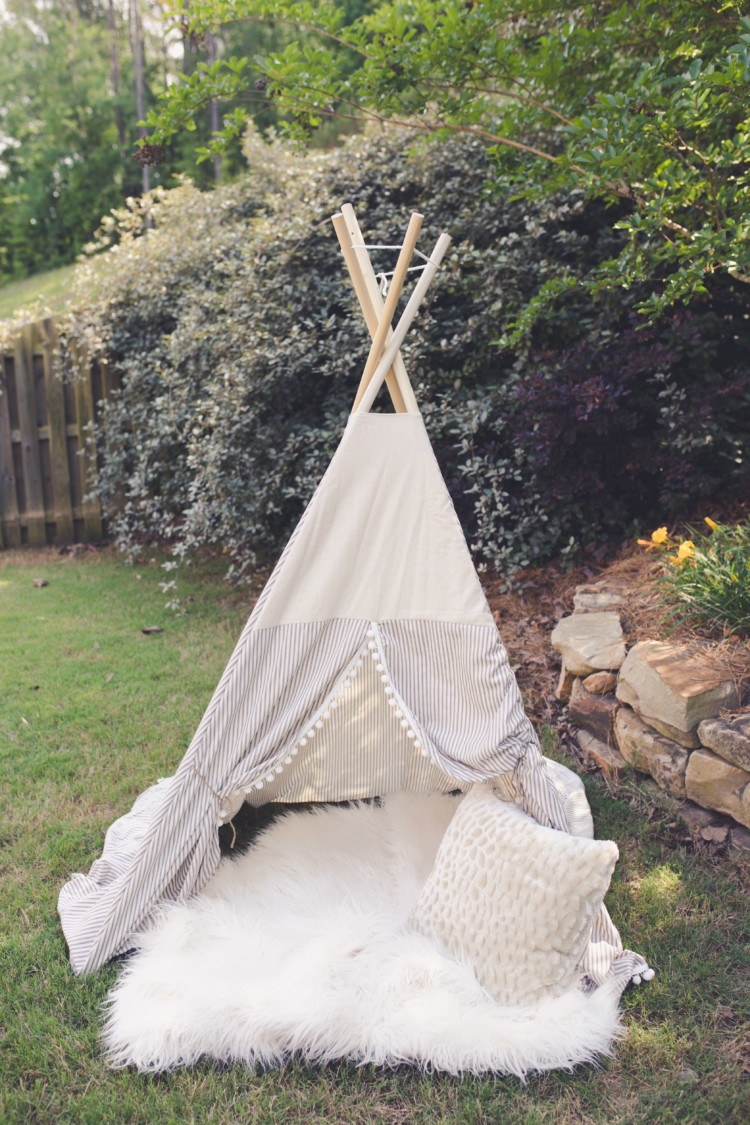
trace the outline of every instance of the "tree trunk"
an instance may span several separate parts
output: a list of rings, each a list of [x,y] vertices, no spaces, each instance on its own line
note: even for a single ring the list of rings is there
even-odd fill
[[[130,0],[133,25],[136,110],[138,120],[144,120],[144,90],[143,67],[143,30],[140,9],[140,0]],[[142,190],[145,195],[150,189],[150,169],[148,165],[144,165],[142,169]],[[140,137],[146,137],[146,131],[144,127],[140,127]],[[150,220],[146,224],[150,226]]]
[[[120,66],[115,4],[113,0],[109,0],[108,20],[111,36],[110,72],[115,102],[115,113],[120,151],[120,158],[124,161],[126,157],[126,139],[125,120],[122,106],[119,99],[120,95]]]
[[[210,103],[210,123],[211,131],[213,135],[217,134],[219,130],[219,104],[216,99],[212,99]],[[213,64],[217,59],[216,40],[213,33],[208,33],[208,40],[209,63]],[[214,158],[214,176],[217,183],[219,182],[221,173],[221,157],[217,154]]]

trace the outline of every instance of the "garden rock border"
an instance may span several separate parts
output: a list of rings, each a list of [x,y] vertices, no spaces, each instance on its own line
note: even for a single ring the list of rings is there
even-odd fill
[[[696,651],[695,646],[643,637],[627,648],[620,613],[625,607],[627,594],[620,579],[576,587],[573,613],[556,623],[550,643],[563,658],[556,698],[568,707],[568,718],[577,730],[576,740],[584,755],[609,776],[620,776],[628,765],[650,776],[660,789],[677,801],[677,811],[693,830],[720,834],[726,824],[734,845],[750,852],[750,712],[737,713],[743,702],[741,687],[712,660],[710,648]]]

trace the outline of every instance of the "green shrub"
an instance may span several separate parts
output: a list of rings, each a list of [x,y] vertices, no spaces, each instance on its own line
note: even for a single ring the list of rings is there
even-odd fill
[[[683,315],[644,330],[633,312],[639,294],[624,289],[596,302],[580,290],[570,290],[513,351],[497,342],[547,279],[583,276],[613,252],[612,215],[574,195],[559,195],[543,205],[487,194],[487,153],[479,142],[465,137],[410,150],[402,134],[357,139],[337,152],[298,158],[281,144],[249,139],[250,176],[209,194],[189,185],[156,194],[151,206],[155,227],[146,234],[139,202],[109,220],[99,240],[112,246],[80,269],[82,310],[69,322],[68,336],[85,340],[120,377],[121,389],[106,405],[101,416],[99,490],[117,540],[126,547],[157,539],[181,550],[208,543],[226,549],[236,571],[281,548],[337,446],[368,350],[368,339],[328,218],[346,199],[360,204],[366,237],[373,242],[400,242],[410,209],[427,216],[420,245],[430,248],[441,229],[449,229],[455,243],[402,350],[442,468],[477,559],[510,570],[622,528],[664,506],[676,512],[694,495],[740,485],[747,468],[742,452],[750,429],[748,301],[732,281]],[[102,299],[85,308],[92,281]]]

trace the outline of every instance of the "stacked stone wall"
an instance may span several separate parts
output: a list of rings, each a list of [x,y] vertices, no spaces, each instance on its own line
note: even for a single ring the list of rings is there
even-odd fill
[[[569,718],[576,728],[579,747],[591,761],[610,775],[620,775],[628,765],[652,778],[661,789],[686,807],[686,819],[700,822],[699,809],[732,818],[737,842],[750,848],[750,716],[743,708],[743,689],[712,659],[710,649],[696,651],[695,646],[654,639],[642,639],[628,648],[622,626],[622,612],[627,592],[623,584],[602,582],[576,589],[573,614],[558,621],[550,641],[563,660],[556,698],[567,705]]]

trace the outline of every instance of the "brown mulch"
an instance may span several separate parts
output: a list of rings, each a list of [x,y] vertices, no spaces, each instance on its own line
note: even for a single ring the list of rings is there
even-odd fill
[[[551,648],[550,635],[559,619],[573,612],[573,599],[577,586],[598,580],[604,570],[604,559],[593,558],[568,571],[555,562],[517,572],[510,591],[504,589],[505,580],[488,572],[483,575],[483,587],[506,648],[529,714],[536,721],[556,724],[562,708],[554,696],[560,670],[560,656]]]

